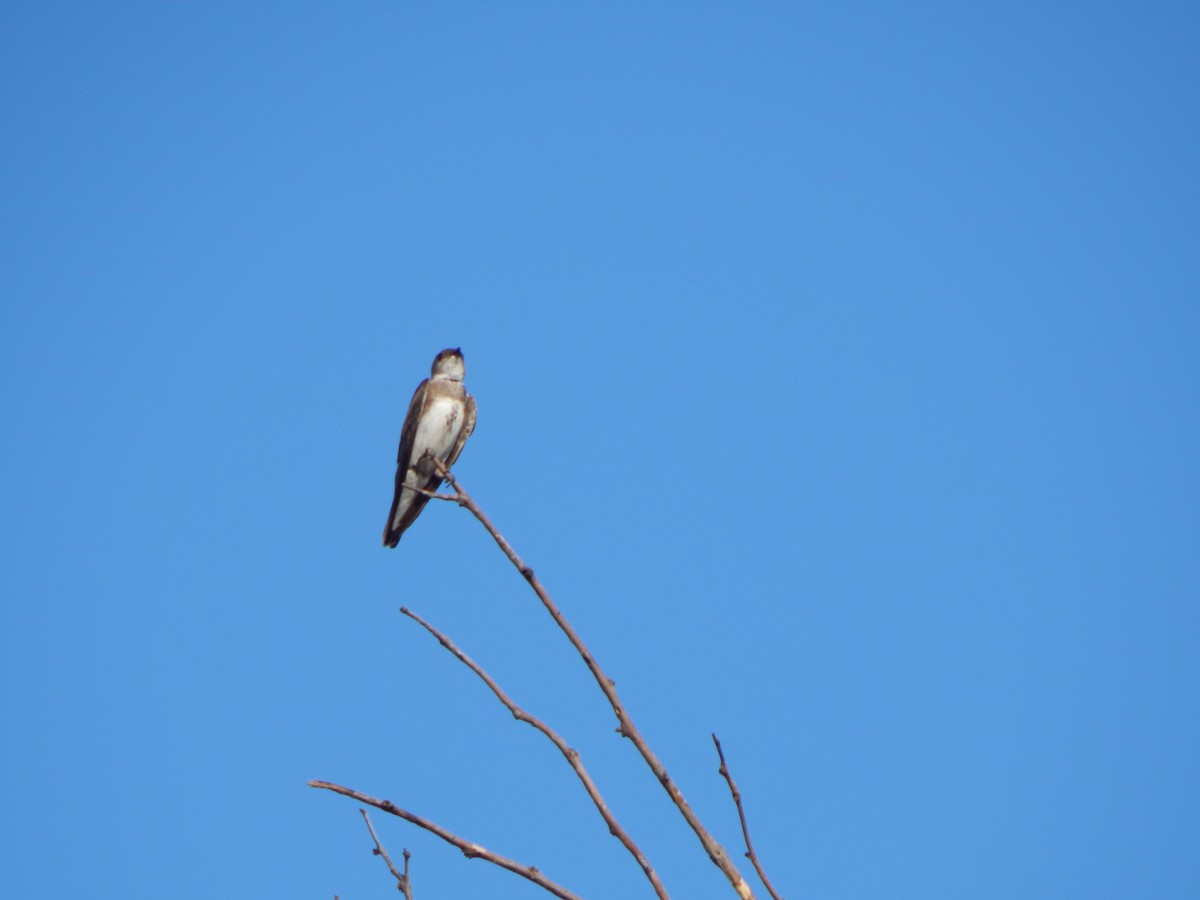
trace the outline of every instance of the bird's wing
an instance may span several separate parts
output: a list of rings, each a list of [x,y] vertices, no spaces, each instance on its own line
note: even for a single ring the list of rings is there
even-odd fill
[[[403,533],[421,512],[429,498],[411,491],[403,490],[406,474],[410,465],[419,422],[424,406],[429,379],[424,379],[414,393],[404,420],[398,451],[394,495],[383,535],[383,546],[395,547]],[[397,523],[397,512],[403,507],[402,519]]]
[[[466,441],[474,430],[476,419],[476,404],[474,399],[469,393],[464,396],[464,423],[454,446],[445,461],[447,468],[451,467],[459,457],[465,445]]]
[[[425,378],[418,386],[411,400],[403,423],[398,451],[397,460],[398,471],[402,473],[412,464],[412,453],[420,420],[426,397],[426,393],[430,380]]]

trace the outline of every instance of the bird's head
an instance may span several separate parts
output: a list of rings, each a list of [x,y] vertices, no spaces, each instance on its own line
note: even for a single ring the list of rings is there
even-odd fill
[[[460,348],[444,349],[437,354],[432,365],[431,374],[434,380],[444,380],[462,382],[465,372],[465,364]]]

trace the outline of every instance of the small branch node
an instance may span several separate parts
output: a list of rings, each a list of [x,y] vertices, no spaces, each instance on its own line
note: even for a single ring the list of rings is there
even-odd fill
[[[398,891],[404,895],[407,900],[412,899],[411,884],[408,873],[409,852],[404,850],[404,872],[399,871],[383,846],[374,828],[366,809],[359,809],[375,845],[372,851],[373,855],[382,857],[392,875],[396,879]]]

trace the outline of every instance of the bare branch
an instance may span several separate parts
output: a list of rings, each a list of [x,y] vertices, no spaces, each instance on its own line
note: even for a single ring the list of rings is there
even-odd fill
[[[783,900],[773,887],[760,863],[757,854],[752,845],[740,792],[735,783],[726,762],[718,736],[713,732],[712,738],[719,756],[720,763],[719,772],[726,780],[737,810],[747,850],[745,855],[751,862],[760,879],[770,895],[775,900]]]
[[[655,871],[643,853],[615,818],[583,764],[577,751],[568,745],[564,739],[544,722],[517,705],[485,670],[453,643],[451,639],[419,616],[403,606],[400,611],[423,627],[438,640],[440,644],[478,676],[516,719],[532,726],[549,739],[562,754],[574,771],[607,825],[611,834],[618,839],[639,865],[652,885],[658,897],[664,900],[669,896]]]
[[[431,460],[441,476],[454,491],[458,503],[470,511],[485,528],[512,563],[526,580],[556,623],[580,655],[611,706],[619,723],[618,732],[631,741],[700,841],[711,861],[723,872],[742,900],[753,900],[753,892],[725,850],[707,830],[691,808],[661,762],[637,729],[620,701],[613,680],[606,675],[590,651],[548,594],[530,567],[526,564],[459,483],[441,459],[431,456]]]
[[[374,854],[382,857],[390,871],[397,881],[398,889],[405,895],[405,900],[412,900],[411,884],[408,875],[408,866],[411,855],[406,848],[403,852],[405,867],[404,873],[399,872],[378,837],[366,809],[360,808],[360,812],[375,844]]]
[[[458,502],[457,496],[452,494],[444,494],[410,485],[404,483],[400,489],[409,491],[424,496],[428,498],[452,502]],[[427,450],[426,455],[429,455]]]
[[[338,793],[406,820],[434,834],[457,848],[469,859],[479,858],[526,878],[562,900],[583,900],[579,896],[545,877],[536,867],[522,864],[488,850],[480,845],[460,837],[433,822],[398,807],[390,801],[378,799],[346,787],[323,781],[313,780],[308,782],[309,786]]]

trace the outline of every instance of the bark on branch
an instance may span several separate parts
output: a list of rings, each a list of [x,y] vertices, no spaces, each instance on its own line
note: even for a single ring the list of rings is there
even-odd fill
[[[766,874],[752,845],[740,792],[735,783],[726,762],[722,747],[717,735],[713,732],[712,736],[720,761],[719,774],[724,777],[728,785],[737,810],[747,851],[745,855],[751,862],[755,870],[767,891],[774,900],[782,900],[772,885]]]
[[[328,782],[314,780],[308,782],[310,787],[327,790],[350,797],[360,802],[401,818],[430,832],[456,847],[469,859],[482,859],[524,877],[562,900],[583,900],[579,896],[544,876],[536,867],[523,864],[486,849],[453,833],[433,822],[399,807],[387,800],[378,799],[346,787]]]
[[[724,849],[702,824],[661,762],[637,729],[618,696],[613,680],[606,675],[588,648],[551,598],[531,568],[520,557],[465,490],[441,459],[430,455],[431,461],[441,476],[454,492],[454,500],[473,514],[528,583],[560,629],[578,652],[612,708],[618,721],[618,732],[631,741],[699,840],[711,861],[721,870],[742,900],[753,900],[753,892]]]
[[[661,900],[668,900],[669,896],[659,877],[641,850],[618,822],[604,800],[598,788],[583,764],[577,751],[568,745],[564,739],[544,722],[517,705],[482,667],[457,647],[450,638],[409,609],[402,607],[401,613],[417,622],[438,640],[440,644],[479,677],[516,719],[530,725],[547,737],[562,754],[577,776],[608,827],[611,834],[618,839],[637,862]]]
[[[395,865],[381,842],[365,809],[359,809],[375,845],[373,853],[382,858],[393,876],[397,881],[398,890],[403,894],[406,900],[413,900],[411,884],[409,873],[409,863],[411,855],[407,849],[403,849],[404,871],[400,872]]]

